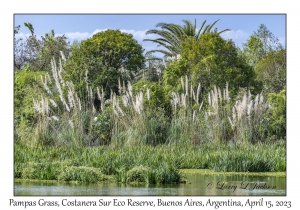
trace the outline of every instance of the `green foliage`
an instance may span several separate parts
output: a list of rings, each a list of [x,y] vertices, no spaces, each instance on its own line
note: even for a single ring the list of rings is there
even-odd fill
[[[41,85],[38,81],[40,77],[45,75],[45,72],[39,71],[36,72],[32,71],[29,65],[26,65],[23,70],[19,70],[15,72],[14,77],[14,127],[16,136],[21,138],[22,132],[25,136],[26,131],[28,131],[35,121],[35,117],[33,105],[33,100],[37,94],[42,94],[43,92]]]
[[[243,45],[243,52],[242,52],[245,58],[249,65],[254,67],[261,58],[263,57],[264,53],[263,48],[263,44],[261,40],[257,37],[253,36],[249,36],[251,37],[247,40],[247,43]]]
[[[34,112],[33,107],[33,96],[37,94],[37,91],[41,93],[41,86],[39,81],[41,76],[45,76],[45,72],[40,71],[36,72],[32,71],[29,65],[26,65],[22,71],[20,70],[16,71],[14,75],[14,101],[15,115],[22,115],[22,112],[26,113],[33,115]]]
[[[286,147],[284,142],[276,142],[271,144],[262,143],[254,144],[230,144],[210,143],[197,146],[189,144],[169,145],[159,145],[155,147],[149,146],[119,147],[102,146],[98,147],[29,147],[21,145],[15,145],[14,156],[15,174],[15,178],[54,180],[95,182],[106,180],[110,177],[103,174],[113,174],[117,181],[123,182],[140,181],[148,183],[170,183],[183,181],[184,176],[180,173],[178,169],[212,169],[215,171],[231,171],[242,172],[253,171],[257,172],[268,171],[286,171]]]
[[[264,91],[267,93],[272,93],[270,92],[278,93],[283,89],[286,84],[286,52],[285,48],[280,50],[274,51],[269,52],[266,56],[260,59],[255,68],[257,75],[258,80],[262,82],[264,86]]]
[[[88,182],[93,183],[106,180],[107,178],[101,173],[99,169],[90,167],[85,167],[81,166],[79,167],[73,166],[69,166],[71,167],[66,167],[64,171],[58,176],[58,180],[67,181],[75,181]]]
[[[30,179],[49,180],[57,180],[59,176],[70,164],[71,163],[66,161],[60,162],[50,161],[52,162],[35,163],[37,162],[29,162],[26,167],[23,168],[21,177],[25,179]]]
[[[109,108],[105,108],[103,112],[98,115],[94,120],[95,122],[93,125],[93,135],[99,140],[101,145],[105,144],[109,144],[111,141],[112,126],[112,122],[111,118],[113,113],[112,112],[112,107],[107,107]]]
[[[70,51],[69,44],[65,35],[59,36],[55,34],[54,29],[49,33],[47,33],[39,39],[34,33],[34,29],[31,23],[26,23],[25,21],[24,25],[30,30],[31,34],[30,36],[23,39],[15,39],[14,46],[14,64],[15,70],[19,69],[20,71],[28,63],[33,71],[44,71],[51,72],[51,66],[50,61],[54,58],[58,64],[58,62],[62,52],[67,58]],[[14,31],[14,36],[19,32],[20,26],[17,26]]]
[[[275,38],[273,34],[267,28],[264,24],[261,24],[256,32],[252,35],[250,37],[247,41],[247,42],[243,44],[242,54],[245,59],[250,66],[255,67],[256,65],[260,60],[262,58],[268,54],[269,52],[282,49],[282,47],[280,43],[279,42],[278,38]]]
[[[204,94],[211,90],[215,84],[223,89],[228,81],[231,92],[236,93],[239,87],[245,87],[250,89],[254,92],[253,90],[256,86],[254,79],[255,79],[255,74],[252,68],[246,64],[242,58],[238,56],[237,48],[231,40],[228,41],[223,39],[218,33],[211,33],[209,34],[203,34],[198,41],[192,40],[188,40],[182,44],[183,48],[180,60],[167,67],[164,72],[164,80],[167,86],[172,86],[177,87],[181,84],[179,78],[184,75],[188,75],[191,80],[192,85],[195,86],[199,83],[201,83],[202,91]]]
[[[125,81],[132,79],[134,73],[143,67],[144,63],[143,49],[133,38],[132,34],[123,33],[118,30],[105,30],[107,31],[100,32],[96,34],[91,38],[81,42],[81,46],[73,48],[72,54],[65,67],[65,74],[66,78],[74,83],[81,97],[85,91],[86,82],[94,89],[101,86],[108,97],[111,91],[118,93],[118,79]],[[88,73],[88,79],[87,76],[87,71]]]
[[[147,176],[149,172],[148,173],[149,169],[147,168],[142,166],[138,166],[133,168],[127,172],[127,183],[136,182],[140,182],[144,183],[147,182],[148,178]]]
[[[211,33],[213,27],[218,21],[218,20],[211,24],[209,24],[204,27],[206,19],[202,24],[199,30],[197,32],[197,28],[196,19],[194,24],[188,20],[183,20],[184,24],[183,26],[177,24],[169,23],[158,23],[155,27],[161,27],[161,30],[154,29],[146,31],[146,34],[153,34],[161,36],[156,39],[145,39],[142,41],[150,41],[156,43],[165,48],[166,49],[160,50],[152,50],[146,53],[158,52],[162,52],[166,57],[173,57],[181,54],[182,48],[182,42],[189,39],[199,40],[202,34]],[[228,29],[223,30],[218,33],[216,27],[214,31],[219,34],[223,32],[228,31]]]
[[[181,77],[184,77],[189,74],[190,71],[189,70],[190,66],[189,61],[188,61],[184,59],[179,59],[181,60],[173,62],[164,70],[163,75],[163,79],[166,91],[170,96],[172,91],[177,91],[181,90],[181,85],[180,81]]]
[[[142,79],[133,85],[133,92],[136,93],[141,90],[144,94],[145,101],[145,105],[146,109],[153,110],[155,110],[159,108],[162,108],[167,111],[169,108],[170,110],[170,105],[169,100],[170,102],[170,96],[166,93],[165,89],[161,83],[162,82],[152,82]],[[146,100],[148,96],[147,95],[147,89],[149,89],[149,100]]]
[[[277,138],[286,139],[286,88],[285,88],[277,94],[275,93],[270,93],[268,96],[268,100],[271,106],[271,112],[269,130],[269,136],[273,136],[273,138]]]

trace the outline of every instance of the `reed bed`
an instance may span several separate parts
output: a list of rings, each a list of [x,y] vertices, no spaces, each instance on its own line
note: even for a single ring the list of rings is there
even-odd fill
[[[150,183],[168,183],[184,181],[184,176],[179,171],[179,169],[209,169],[218,172],[278,172],[286,170],[286,152],[284,142],[273,144],[255,144],[230,146],[219,143],[214,143],[204,144],[200,146],[173,146],[165,145],[155,146],[120,147],[112,148],[111,146],[66,148],[62,147],[42,147],[36,148],[19,145],[15,145],[14,157],[15,161],[15,178],[21,178],[47,180],[67,180],[87,181],[114,180],[120,182],[127,182],[140,181]],[[79,174],[91,174],[92,180],[88,180],[87,176]]]

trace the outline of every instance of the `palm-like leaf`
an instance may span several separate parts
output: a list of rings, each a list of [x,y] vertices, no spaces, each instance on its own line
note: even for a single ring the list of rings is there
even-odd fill
[[[166,57],[170,57],[175,56],[181,53],[181,42],[188,38],[193,38],[199,40],[202,34],[211,33],[214,26],[219,20],[216,21],[211,24],[205,26],[206,20],[204,20],[199,30],[197,31],[196,19],[194,24],[188,20],[183,20],[184,24],[183,26],[177,24],[169,23],[164,23],[162,22],[157,24],[156,27],[160,27],[160,30],[154,29],[146,31],[146,34],[153,34],[161,36],[156,39],[145,39],[142,41],[150,41],[158,44],[158,47],[163,47],[167,50],[156,49],[158,50],[152,50],[147,53],[159,52],[163,53]],[[229,30],[230,29],[221,30],[223,31],[218,32],[216,27],[215,32],[219,33],[219,34]]]

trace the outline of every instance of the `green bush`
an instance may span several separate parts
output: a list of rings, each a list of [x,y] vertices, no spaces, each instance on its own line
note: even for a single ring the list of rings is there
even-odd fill
[[[29,64],[21,70],[17,70],[14,75],[14,127],[15,137],[19,138],[25,141],[30,133],[30,129],[36,121],[34,108],[33,103],[33,99],[35,99],[38,94],[43,94],[43,89],[40,84],[42,84],[37,80],[40,80],[40,77],[45,75],[45,72],[39,71],[35,72],[31,70]]]
[[[81,42],[80,46],[73,49],[70,58],[66,63],[64,75],[66,79],[73,82],[79,95],[82,99],[85,98],[86,90],[85,91],[86,82],[95,90],[97,86],[103,88],[107,99],[112,91],[118,94],[118,79],[125,81],[129,81],[133,78],[133,74],[139,70],[144,66],[144,59],[142,46],[135,41],[131,34],[124,33],[119,30],[107,30],[95,34],[90,38]]]
[[[285,88],[277,94],[275,93],[270,93],[268,96],[268,100],[271,107],[270,119],[269,124],[268,130],[269,134],[269,137],[277,138],[277,140],[282,139],[286,140],[286,88]]]
[[[165,69],[163,77],[167,88],[174,87],[178,89],[180,86],[180,77],[187,75],[190,80],[192,85],[196,86],[201,82],[202,92],[205,96],[215,85],[223,89],[228,81],[229,84],[230,92],[232,92],[234,96],[238,90],[238,88],[243,87],[251,89],[251,92],[256,93],[258,87],[255,81],[255,73],[252,67],[246,64],[242,57],[239,56],[235,44],[230,40],[226,40],[216,33],[211,33],[207,34],[203,34],[197,41],[193,39],[188,39],[182,43],[182,49],[180,61],[175,61]]]
[[[103,181],[107,179],[100,171],[100,170],[96,168],[80,166],[80,167],[71,166],[71,167],[64,168],[66,169],[58,175],[58,180],[67,181],[75,181],[88,182],[95,183],[93,182]]]
[[[127,178],[126,182],[128,183],[135,182],[140,182],[144,183],[148,181],[148,177],[149,169],[145,167],[141,166],[137,166],[133,168],[127,172]]]
[[[22,173],[22,178],[26,179],[30,179],[49,180],[57,180],[59,175],[64,169],[68,164],[66,163],[68,162],[42,162],[44,163],[29,162],[26,167],[23,168]]]
[[[95,121],[93,125],[93,134],[95,137],[95,138],[99,140],[101,145],[105,144],[110,144],[111,140],[112,130],[112,119],[111,121],[112,115],[112,107],[108,107],[104,109],[94,120]]]
[[[162,83],[160,82],[152,82],[142,79],[137,82],[138,83],[133,84],[133,91],[135,94],[141,90],[144,94],[144,105],[146,109],[152,110],[156,110],[161,108],[167,111],[170,110],[170,96],[166,91]],[[147,90],[148,88],[150,92],[150,98],[148,101],[147,96]]]

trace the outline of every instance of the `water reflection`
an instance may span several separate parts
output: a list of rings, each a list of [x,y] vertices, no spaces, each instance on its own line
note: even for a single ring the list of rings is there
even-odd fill
[[[229,196],[233,195],[240,196],[253,195],[255,196],[262,195],[266,196],[271,195],[277,195],[281,196],[286,195],[286,177],[254,177],[234,175],[229,176],[221,175],[214,176],[208,175],[190,174],[192,175],[186,175],[190,183],[184,184],[151,185],[141,184],[129,185],[131,184],[109,183],[92,184],[80,183],[76,184],[64,183],[41,183],[21,181],[22,182],[15,182],[14,191],[15,196],[20,196],[37,195],[46,196],[53,195],[58,196],[63,195],[72,196],[76,195],[87,196],[91,195],[112,196],[122,195],[127,196],[135,195],[142,196],[174,196],[178,195],[181,196],[214,195]]]

